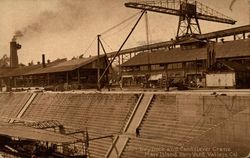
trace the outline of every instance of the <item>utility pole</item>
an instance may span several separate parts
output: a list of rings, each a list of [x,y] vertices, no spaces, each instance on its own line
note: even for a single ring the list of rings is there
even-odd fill
[[[145,10],[143,10],[140,16],[133,27],[129,34],[128,34],[126,38],[119,49],[114,56],[104,71],[100,77],[98,81],[99,83],[100,81],[104,76],[112,64],[115,59],[119,54],[123,47],[126,43],[129,38],[135,29],[141,19],[145,12]]]
[[[148,14],[146,10],[145,15],[145,19],[146,33],[146,38],[147,42],[146,40],[147,44],[148,46],[150,42],[148,41],[150,40],[149,37],[149,27]]]
[[[150,62],[150,54],[148,54],[152,52],[151,51],[149,48],[149,30],[148,15],[146,10],[145,13],[145,19],[146,33],[146,40],[148,49],[147,56],[148,71],[151,71]]]
[[[98,55],[97,66],[97,90],[100,91],[101,90],[101,86],[100,81],[101,83],[100,76],[100,35],[97,35],[97,51]]]

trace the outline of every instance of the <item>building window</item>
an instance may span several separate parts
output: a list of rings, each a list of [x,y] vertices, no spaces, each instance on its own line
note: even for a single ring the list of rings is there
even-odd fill
[[[200,68],[205,68],[206,66],[206,61],[204,60],[198,60],[197,62],[197,66]]]
[[[173,64],[168,64],[167,67],[167,69],[173,69]]]
[[[201,68],[205,68],[206,66],[206,61],[204,60],[198,60],[196,61],[186,62],[186,68],[192,68],[190,69]]]
[[[183,67],[182,63],[174,63],[172,64],[168,64],[167,68],[170,69],[181,69]]]
[[[148,66],[147,65],[145,66],[140,66],[140,71],[147,71],[148,70]]]
[[[133,71],[133,68],[131,67],[124,67],[123,70],[125,72],[129,72]]]
[[[196,62],[192,62],[194,61],[190,62],[186,62],[186,68],[195,68],[196,66]]]
[[[158,64],[156,65],[151,65],[151,70],[163,70],[164,69],[164,65],[160,65]]]
[[[134,67],[133,68],[134,71],[139,71],[140,69],[140,67],[138,66],[136,66]]]

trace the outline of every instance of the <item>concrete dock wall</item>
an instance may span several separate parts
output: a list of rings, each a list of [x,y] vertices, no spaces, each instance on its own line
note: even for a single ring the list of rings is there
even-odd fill
[[[184,146],[189,147],[198,147],[209,148],[215,155],[217,149],[222,149],[225,151],[221,152],[220,151],[216,154],[226,154],[226,157],[242,157],[248,155],[250,152],[250,148],[249,144],[250,140],[250,96],[230,96],[206,95],[202,96],[198,95],[177,95],[177,107],[179,107],[179,114],[180,120],[189,124],[192,122],[196,122],[196,126],[209,123],[215,125],[211,129],[202,135],[189,142]],[[221,157],[218,155],[214,157]]]
[[[250,93],[244,92],[244,94],[240,94],[236,92],[219,94],[190,92],[165,93],[149,92],[160,98],[158,104],[153,98],[151,108],[148,109],[148,114],[152,108],[158,113],[154,120],[149,121],[145,120],[143,124],[147,124],[146,133],[156,139],[131,138],[130,146],[142,139],[145,143],[149,141],[160,148],[165,148],[164,144],[168,136],[173,137],[169,131],[172,131],[174,135],[184,141],[184,146],[204,147],[209,148],[219,147],[228,149],[238,156],[246,156],[250,151]],[[64,124],[72,127],[83,128],[88,127],[90,131],[104,132],[95,136],[107,135],[107,131],[112,132],[119,132],[122,124],[126,124],[128,115],[130,115],[134,105],[138,99],[138,93],[116,93],[90,93],[86,94],[68,93],[39,93],[24,113],[21,119],[33,121],[57,120]],[[0,93],[0,113],[3,118],[11,118],[16,117],[30,97],[32,93]],[[105,150],[91,151],[99,157],[103,156],[112,142],[106,143]],[[93,142],[94,146],[98,146],[104,142]],[[174,114],[177,118],[173,120],[166,120],[173,117]],[[142,114],[142,117],[148,116],[152,117],[152,115]],[[168,113],[163,113],[165,107]],[[6,119],[1,118],[0,121],[6,121]],[[161,128],[160,133],[156,133]],[[185,139],[190,137],[191,140]],[[173,111],[167,109],[175,109]],[[160,121],[161,124],[157,125]]]

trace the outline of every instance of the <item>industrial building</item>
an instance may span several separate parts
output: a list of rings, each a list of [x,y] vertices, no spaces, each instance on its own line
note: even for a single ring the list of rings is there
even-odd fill
[[[98,67],[98,57],[94,56],[93,57],[74,59],[71,60],[61,59],[53,61],[54,62],[45,63],[45,60],[41,63],[34,65],[20,67],[14,68],[0,69],[0,75],[1,82],[2,87],[15,88],[22,88],[27,89],[27,87],[46,87],[52,90],[68,90],[73,89],[92,88],[96,88]],[[100,59],[100,72],[103,72],[106,64],[106,59],[103,55]],[[102,80],[102,85],[105,80],[106,79]]]
[[[240,80],[249,81],[250,45],[250,40],[247,36],[250,31],[250,25],[240,27],[198,35],[194,38],[190,38],[185,40],[179,41],[174,40],[165,42],[148,45],[122,50],[118,55],[121,65],[121,77],[124,86],[141,86],[144,84],[150,84],[152,87],[165,88],[167,80],[171,79],[177,82],[184,82],[186,83],[197,82],[204,87],[210,87],[206,85],[206,76],[210,67],[218,61],[229,61],[238,64],[245,68],[246,75],[240,75]],[[95,87],[97,82],[98,60],[98,56],[86,58],[75,59],[67,61],[64,59],[58,60],[51,62],[49,60],[46,62],[44,54],[41,62],[35,65],[31,65],[22,67],[18,67],[18,57],[10,60],[11,68],[4,68],[0,70],[1,85],[11,87],[40,87],[53,86],[54,88],[59,86],[61,90],[63,84],[65,89],[70,89],[71,86],[73,89],[82,88]],[[108,62],[106,58],[112,59],[115,55],[116,52],[111,52],[100,56],[100,73],[102,73],[107,66]],[[11,56],[16,56],[18,48],[15,46],[19,45],[15,41],[11,41],[10,48]],[[245,88],[249,87],[249,83],[229,86],[231,88]],[[219,41],[218,39],[227,37],[232,36],[234,40],[223,40]],[[103,84],[109,80],[107,77],[102,82]],[[238,39],[239,35],[243,38]],[[220,86],[224,88],[228,86]]]
[[[46,65],[40,64],[31,66],[27,66],[13,69],[4,70],[0,76],[1,80],[2,78],[2,82],[12,87],[37,87],[56,86],[65,84],[68,85],[72,85],[74,89],[78,89],[90,87],[95,88],[97,81],[97,57],[90,57],[88,58],[75,59],[67,61],[65,60],[60,60],[45,64]],[[101,67],[100,71],[102,72],[106,64],[106,60],[103,56],[100,61]],[[69,90],[70,88],[72,86],[69,86]]]
[[[243,31],[242,29],[243,27],[236,28],[228,30],[224,30],[206,34],[198,36],[198,40],[190,39],[185,42],[175,43],[175,48],[155,49],[147,52],[141,53],[135,56],[121,65],[123,73],[124,85],[139,85],[146,80],[150,81],[157,81],[157,86],[163,87],[167,79],[181,80],[188,83],[198,80],[203,83],[203,87],[206,86],[206,74],[208,73],[208,69],[217,61],[230,61],[231,63],[235,63],[244,67],[247,75],[241,76],[244,80],[248,81],[249,79],[250,47],[250,39],[246,37],[246,33],[250,31],[250,26],[246,26]],[[218,42],[218,40],[207,42],[204,40],[206,36],[207,37],[215,39],[221,38],[228,36],[233,36],[235,40],[225,41]],[[236,33],[244,34],[242,39],[236,39]],[[243,85],[238,87],[245,88],[249,87],[248,84]],[[166,47],[171,45],[166,42]]]

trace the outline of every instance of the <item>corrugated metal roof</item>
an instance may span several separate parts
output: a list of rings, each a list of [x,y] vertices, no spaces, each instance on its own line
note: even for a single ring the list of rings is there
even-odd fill
[[[10,68],[0,68],[0,77],[2,77],[3,76],[11,70]]]
[[[48,64],[47,63],[45,68],[42,67],[42,64],[38,65],[26,66],[14,69],[0,69],[0,77],[20,76],[29,75],[42,74],[49,73],[62,72],[71,71],[83,66],[89,64],[94,61],[97,60],[97,56],[93,56],[93,57],[77,59],[67,61],[65,60],[58,60],[54,62]],[[101,55],[101,57],[104,57],[104,55]]]
[[[247,26],[242,26],[234,28],[212,32],[198,35],[195,36],[196,39],[201,40],[207,40],[212,39],[225,37],[229,36],[236,35],[244,33],[246,33],[250,32],[250,25],[245,25]],[[173,40],[169,41],[150,44],[148,45],[138,46],[133,48],[125,49],[120,52],[120,54],[125,54],[138,52],[142,52],[142,51],[155,49],[172,46],[175,44],[176,45],[180,44],[179,41]],[[107,55],[110,57],[112,56],[112,57],[116,54],[116,50],[115,52],[108,53]]]
[[[72,137],[49,131],[46,130],[36,129],[29,127],[12,124],[0,122],[0,135],[8,136],[12,137],[16,137],[25,139],[42,141],[46,142],[59,143],[73,143],[78,141],[77,139]]]
[[[0,77],[6,77],[17,76],[21,76],[25,74],[35,70],[43,68],[41,64],[38,65],[34,65],[21,67],[13,69],[8,68],[6,69],[0,69]],[[60,63],[61,62],[63,62],[67,60],[65,59],[58,59],[50,63],[45,64],[48,66],[46,67],[49,67],[54,66]]]
[[[1,74],[0,73],[0,77],[8,77],[15,76],[19,76],[23,75],[23,74],[31,71],[38,68],[43,67],[40,65],[34,65],[30,66],[26,66],[13,69],[10,69],[10,68],[6,70]]]
[[[94,57],[84,58],[71,60],[62,62],[56,65],[48,67],[42,68],[42,67],[33,71],[31,71],[27,73],[23,74],[25,75],[42,74],[47,73],[62,72],[71,71],[76,69],[80,67],[88,64],[98,59],[97,58],[95,55]]]
[[[173,63],[177,62],[190,61],[206,59],[207,57],[207,48],[201,48],[195,49],[183,50],[179,48],[178,48],[167,51],[163,51],[165,50],[149,53],[141,53],[121,65],[124,66],[134,66],[141,65],[154,64]],[[228,41],[224,43],[216,43],[215,45],[216,57],[218,58],[222,58],[239,57],[250,56],[250,39],[249,39],[244,40]]]

